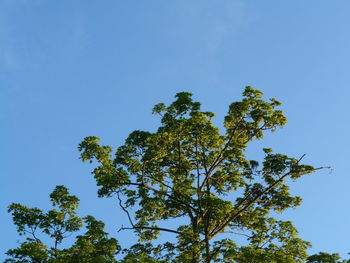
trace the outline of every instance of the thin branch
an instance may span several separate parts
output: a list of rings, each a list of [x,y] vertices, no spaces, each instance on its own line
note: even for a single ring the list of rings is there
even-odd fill
[[[245,117],[243,116],[238,122],[233,129],[229,138],[224,147],[220,152],[209,169],[209,173],[210,172],[215,169],[217,161],[219,160],[225,151],[226,151],[230,144],[240,124],[244,119]]]
[[[239,124],[244,118],[245,117],[242,117],[233,130],[232,133],[229,138],[223,149],[222,149],[217,157],[209,169],[207,173],[206,177],[203,182],[201,186],[201,188],[204,186],[205,182],[209,179],[210,175],[225,159],[226,158],[221,158],[222,156],[229,146],[234,136]],[[255,131],[244,143],[245,144],[251,140],[258,132],[264,128],[266,124],[265,123]]]
[[[119,232],[123,230],[128,230],[143,229],[157,231],[162,231],[169,232],[181,235],[184,235],[184,233],[174,230],[165,228],[154,227],[140,226],[126,227],[122,226],[118,231]]]
[[[199,189],[201,192],[206,183],[211,173],[211,168],[208,169],[206,157],[204,150],[205,152],[205,148],[202,144],[201,146],[202,150],[201,154],[202,152],[203,165],[205,172],[205,177],[202,183],[199,188]]]
[[[119,201],[119,205],[122,209],[127,215],[129,221],[133,228],[135,226],[132,220],[129,212],[123,204],[119,194],[119,190],[117,193],[117,197]]]
[[[196,209],[187,203],[179,199],[172,196],[165,192],[161,191],[158,190],[146,184],[143,184],[143,188],[144,187],[159,194],[165,195],[166,196],[185,206],[185,208],[187,211],[191,219],[193,218],[193,215],[190,209],[196,211]]]
[[[179,234],[181,235],[182,233],[178,231],[165,228],[152,227],[142,226],[138,226],[134,224],[132,220],[129,212],[123,204],[119,194],[119,192],[117,192],[117,197],[119,201],[119,204],[122,209],[127,215],[129,221],[132,227],[126,227],[122,226],[118,231],[119,232],[122,230],[130,230],[141,229],[156,230],[169,232]]]
[[[225,231],[221,233],[226,233],[238,235],[244,236],[248,238],[250,238],[252,237],[247,234],[237,232],[231,231]]]
[[[31,226],[31,231],[25,230],[23,231],[25,232],[31,235],[32,235],[33,238],[37,241],[41,242],[39,238],[36,237],[35,232],[35,230],[34,232],[32,227]]]

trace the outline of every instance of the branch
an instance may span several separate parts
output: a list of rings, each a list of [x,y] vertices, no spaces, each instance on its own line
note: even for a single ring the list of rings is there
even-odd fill
[[[217,166],[216,162],[220,159],[224,152],[226,151],[234,136],[236,131],[237,131],[239,124],[243,121],[245,117],[243,116],[238,122],[233,129],[233,130],[228,140],[223,149],[222,149],[210,168],[209,171],[210,172]]]
[[[210,174],[215,170],[217,166],[221,164],[225,159],[226,158],[221,158],[222,156],[229,146],[241,121],[245,118],[243,116],[241,119],[234,128],[227,142],[224,147],[220,152],[216,159],[215,159],[213,163],[209,169],[207,173],[206,177],[203,182],[201,186],[201,188],[203,187],[205,183],[209,178]],[[245,144],[249,142],[258,132],[264,128],[266,124],[265,123],[255,131],[244,143]]]
[[[225,231],[221,233],[226,233],[238,235],[244,236],[248,238],[250,238],[252,237],[247,234],[237,232],[231,231]]]
[[[134,224],[132,220],[129,212],[123,204],[119,194],[119,190],[117,193],[117,197],[119,201],[119,205],[122,209],[127,215],[129,221],[133,228],[134,226]]]
[[[25,232],[32,235],[32,236],[36,241],[41,242],[41,240],[40,239],[36,237],[35,232],[32,227],[30,227],[31,231],[29,231],[25,229],[24,228],[24,232]]]
[[[117,193],[117,197],[119,201],[119,204],[123,211],[126,213],[130,223],[132,227],[123,227],[123,226],[117,231],[120,232],[121,230],[125,230],[129,229],[130,230],[141,229],[156,230],[170,232],[175,233],[181,235],[182,233],[178,231],[164,228],[151,227],[143,226],[136,226],[133,222],[132,220],[129,212],[123,204],[118,191]]]
[[[158,230],[161,231],[169,232],[181,235],[184,235],[184,233],[174,230],[165,228],[151,227],[144,226],[140,226],[126,227],[122,226],[118,231],[119,232],[123,230],[127,230],[144,229],[156,231]]]
[[[195,155],[195,159],[197,174],[197,189],[196,189],[198,201],[199,212],[202,213],[201,202],[201,198],[200,181],[201,174],[200,172],[200,168],[198,160],[199,159],[198,148],[198,138],[196,135],[196,141],[195,150],[196,148]]]
[[[185,202],[179,199],[174,197],[166,192],[158,190],[148,185],[144,182],[145,173],[146,163],[148,162],[144,162],[142,168],[142,173],[141,177],[142,179],[142,183],[141,185],[146,188],[159,194],[160,194],[164,195],[173,200],[185,206],[186,211],[187,211],[189,216],[191,219],[192,220],[194,219],[191,209],[195,212],[196,212],[196,209],[192,206]],[[174,191],[172,187],[171,189],[173,191]],[[179,153],[180,155],[180,152]],[[180,163],[180,160],[179,161]]]
[[[193,215],[190,209],[191,209],[196,212],[196,209],[187,203],[168,194],[168,193],[161,191],[158,190],[144,183],[143,186],[144,187],[159,194],[162,194],[168,197],[185,206],[185,208],[187,211],[191,219],[193,219]]]
[[[213,238],[214,237],[221,232],[224,228],[228,226],[228,224],[238,217],[241,213],[245,211],[253,204],[258,200],[260,199],[260,197],[269,191],[284,180],[285,178],[293,173],[293,172],[292,168],[290,171],[286,173],[277,180],[263,191],[258,194],[255,198],[250,201],[243,207],[229,217],[228,218],[218,229],[213,231],[211,237]],[[247,197],[234,208],[237,209],[242,205],[244,201],[248,199]],[[322,169],[329,169],[329,167],[320,167],[318,168],[314,168],[313,171],[314,171]],[[297,162],[297,164],[302,160],[305,155],[305,153]],[[311,172],[309,171],[308,171],[304,173]],[[251,196],[251,195],[252,194],[248,195]]]
[[[208,169],[206,157],[205,152],[205,148],[202,144],[201,147],[203,149],[201,153],[202,153],[203,165],[205,172],[205,177],[202,183],[199,188],[200,191],[202,191],[202,189],[206,183],[208,179],[210,176],[211,172],[211,168],[210,167],[208,171]]]
[[[211,254],[207,260],[208,262],[212,262],[211,261],[220,251],[220,249],[224,246],[222,244],[214,250]]]

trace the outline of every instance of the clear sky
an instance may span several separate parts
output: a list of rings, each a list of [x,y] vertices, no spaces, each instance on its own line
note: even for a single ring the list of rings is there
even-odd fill
[[[230,102],[241,99],[241,93],[247,84],[265,92],[266,98],[275,97],[281,101],[289,121],[286,127],[256,144],[251,144],[252,152],[259,151],[263,147],[272,147],[275,151],[299,157],[306,152],[305,161],[316,166],[331,165],[334,169],[331,174],[325,171],[306,177],[292,185],[293,193],[301,195],[304,201],[301,207],[287,212],[285,217],[295,222],[302,238],[314,244],[310,252],[324,251],[345,253],[350,252],[349,161],[350,31],[350,0],[323,1],[317,0],[296,0],[292,1],[270,0],[263,1],[245,0],[122,1],[108,0],[101,1],[71,0],[50,1],[38,0],[0,0],[0,134],[2,139],[0,151],[1,199],[0,208],[1,224],[0,247],[0,260],[6,250],[17,246],[18,235],[5,208],[12,202],[48,209],[48,195],[57,184],[64,184],[81,199],[80,215],[91,214],[107,222],[107,230],[124,244],[131,236],[129,232],[115,233],[122,223],[126,224],[126,218],[118,209],[115,200],[96,199],[96,187],[90,172],[93,167],[80,161],[77,146],[84,137],[92,135],[101,137],[103,143],[115,146],[122,144],[127,135],[135,129],[155,130],[160,120],[151,114],[151,107],[158,102],[170,102],[177,91],[190,91],[206,110],[214,111],[220,124]]]

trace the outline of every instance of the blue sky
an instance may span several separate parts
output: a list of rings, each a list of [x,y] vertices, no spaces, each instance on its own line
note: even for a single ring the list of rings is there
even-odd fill
[[[292,191],[305,199],[302,206],[286,213],[285,217],[295,222],[301,237],[313,243],[312,252],[322,251],[346,253],[350,251],[349,243],[350,225],[349,191],[350,179],[348,173],[349,145],[350,48],[350,2],[345,0],[327,1],[281,1],[277,0],[255,1],[251,0],[185,1],[86,1],[0,0],[0,112],[1,130],[0,171],[2,182],[0,211],[2,230],[0,241],[0,260],[6,250],[17,246],[16,241],[20,240],[5,209],[12,201],[48,209],[48,195],[57,184],[64,184],[81,199],[80,211],[82,215],[91,214],[106,221],[108,231],[123,242],[130,238],[130,233],[115,233],[126,217],[118,210],[115,200],[97,199],[94,181],[90,173],[92,166],[80,162],[77,146],[84,137],[94,135],[102,138],[102,142],[116,147],[121,144],[129,133],[136,129],[155,130],[160,120],[151,114],[151,107],[158,102],[170,102],[177,91],[191,91],[197,101],[201,101],[204,109],[215,112],[219,124],[230,103],[240,99],[244,86],[251,85],[265,93],[266,98],[275,97],[283,102],[283,109],[289,120],[287,127],[250,146],[252,155],[263,147],[272,147],[275,151],[299,157],[306,152],[305,161],[316,166],[331,165],[334,172],[322,171],[292,184]]]

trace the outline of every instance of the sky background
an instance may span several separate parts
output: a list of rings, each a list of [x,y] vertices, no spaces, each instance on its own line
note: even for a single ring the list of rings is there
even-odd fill
[[[306,152],[305,162],[317,166],[331,165],[334,172],[324,171],[303,178],[292,185],[293,193],[302,196],[305,202],[298,208],[287,212],[284,217],[293,221],[298,229],[301,237],[313,244],[310,254],[320,251],[350,253],[349,161],[350,31],[350,2],[346,0],[325,1],[313,0],[282,1],[278,0],[255,1],[249,0],[117,1],[113,0],[91,1],[0,0],[0,135],[2,139],[0,150],[1,199],[0,208],[1,235],[0,240],[0,260],[4,259],[4,252],[18,245],[19,238],[6,210],[11,201],[49,209],[49,194],[57,184],[64,184],[81,199],[80,215],[91,214],[107,223],[107,231],[126,245],[131,239],[131,232],[117,233],[117,229],[127,220],[117,207],[116,200],[97,199],[95,183],[90,173],[93,166],[80,162],[77,147],[84,137],[92,135],[100,137],[103,143],[118,147],[130,132],[136,129],[155,131],[159,123],[159,118],[150,114],[153,105],[160,102],[171,102],[176,92],[186,91],[193,92],[195,100],[201,101],[204,109],[217,113],[216,123],[220,124],[231,102],[239,100],[245,86],[250,85],[264,92],[266,98],[275,97],[283,102],[282,109],[288,117],[287,126],[257,143],[251,143],[249,153],[258,157],[263,147],[271,147],[277,152],[299,157]]]

